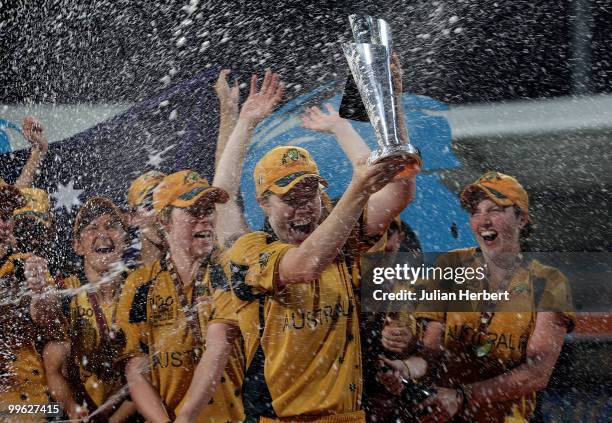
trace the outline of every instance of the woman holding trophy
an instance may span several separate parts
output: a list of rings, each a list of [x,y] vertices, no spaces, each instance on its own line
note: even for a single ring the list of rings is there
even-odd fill
[[[265,216],[265,230],[247,234],[238,239],[228,254],[232,276],[232,288],[237,300],[238,319],[245,342],[247,361],[243,398],[247,414],[260,416],[260,422],[295,421],[340,422],[365,422],[365,415],[362,409],[362,366],[357,295],[359,287],[359,254],[366,251],[383,251],[384,235],[391,221],[403,210],[414,195],[414,177],[420,169],[420,160],[411,146],[398,138],[390,66],[390,54],[385,50],[383,75],[368,81],[385,88],[378,93],[388,95],[376,98],[366,97],[383,108],[370,107],[382,147],[370,156],[370,163],[366,166],[362,141],[349,126],[339,125],[342,146],[354,144],[360,148],[361,161],[352,157],[355,149],[347,151],[353,162],[353,177],[347,189],[333,209],[328,203],[322,188],[327,185],[309,151],[293,146],[276,147],[265,154],[254,167],[254,179],[257,198]],[[310,119],[322,117],[310,113]],[[309,126],[315,130],[315,121]]]

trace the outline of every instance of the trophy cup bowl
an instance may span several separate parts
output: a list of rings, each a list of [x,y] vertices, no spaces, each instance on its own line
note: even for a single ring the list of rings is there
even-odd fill
[[[344,43],[342,47],[369,118],[375,132],[379,148],[372,152],[369,158],[369,163],[373,164],[391,156],[408,156],[420,164],[420,159],[417,149],[409,143],[404,143],[398,135],[397,118],[395,99],[390,68],[390,54],[386,46],[380,44],[362,43]]]
[[[369,163],[373,164],[392,156],[407,156],[421,166],[422,162],[418,150],[409,143],[408,134],[404,134],[407,142],[402,141],[398,133],[396,100],[391,71],[391,62],[392,40],[390,28],[385,20],[365,15],[350,15],[349,20],[355,43],[344,43],[342,47],[354,80],[371,123],[374,128],[379,148],[372,152],[369,158]]]
[[[354,14],[349,16],[349,20],[355,43],[362,43],[383,45],[391,51],[392,47],[392,39],[389,25],[382,19],[366,15],[358,15]]]

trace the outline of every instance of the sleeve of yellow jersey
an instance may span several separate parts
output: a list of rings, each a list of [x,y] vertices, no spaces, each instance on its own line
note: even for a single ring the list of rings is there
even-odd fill
[[[258,295],[263,294],[273,295],[276,291],[278,279],[278,266],[283,255],[292,246],[278,241],[270,241],[266,232],[255,232],[242,236],[228,252],[229,270],[234,293],[239,300],[250,302]]]
[[[210,276],[210,280],[213,290],[212,309],[213,307],[210,323],[224,323],[238,326],[238,320],[236,310],[236,305],[231,290],[230,282],[231,276],[229,268],[227,252],[224,252],[220,257],[215,265],[211,269]]]
[[[118,356],[117,363],[122,362],[134,356],[143,355],[148,355],[148,335],[147,312],[147,303],[149,287],[152,282],[152,275],[155,270],[156,263],[153,267],[141,268],[135,270],[128,276],[124,284],[117,308],[117,325],[125,338],[125,342],[123,350]]]
[[[545,311],[554,311],[561,314],[569,332],[573,330],[575,323],[575,316],[570,284],[564,274],[557,269],[543,265],[539,276],[543,277],[546,281],[539,303],[537,306],[538,310]]]

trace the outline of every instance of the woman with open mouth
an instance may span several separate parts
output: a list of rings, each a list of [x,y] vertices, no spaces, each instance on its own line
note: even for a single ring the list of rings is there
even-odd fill
[[[265,231],[253,232],[240,237],[229,252],[233,291],[238,301],[238,317],[245,344],[247,367],[243,392],[246,414],[263,422],[284,421],[305,417],[313,421],[364,422],[366,417],[361,409],[362,377],[358,308],[355,290],[359,288],[359,254],[369,249],[383,248],[383,236],[392,219],[408,204],[413,194],[404,178],[393,179],[407,164],[413,171],[412,177],[419,171],[416,164],[393,160],[367,166],[363,161],[355,167],[352,181],[344,194],[332,210],[322,188],[328,183],[319,173],[317,165],[306,149],[282,145],[271,150],[260,159],[253,172],[257,198],[265,216]]]
[[[438,309],[417,314],[427,320],[424,338],[428,340],[407,360],[384,361],[393,370],[381,378],[393,393],[399,394],[404,388],[400,379],[420,378],[426,373],[436,381],[432,395],[414,408],[419,421],[426,422],[464,421],[469,422],[521,422],[530,420],[535,409],[536,392],[545,388],[559,356],[565,335],[572,329],[574,319],[570,289],[566,278],[560,271],[523,256],[521,244],[531,232],[528,194],[515,178],[498,172],[488,172],[464,189],[461,195],[461,204],[470,214],[470,226],[479,246],[450,252],[440,257],[437,267],[483,268],[487,276],[470,288],[474,291],[508,292],[509,300],[504,302],[481,302],[475,311],[456,311],[451,306],[445,314]],[[393,348],[401,341],[390,326],[383,333],[383,345]],[[451,282],[446,289],[466,289]]]
[[[119,300],[123,294],[127,273],[122,257],[127,245],[127,225],[123,213],[111,200],[101,197],[95,197],[88,200],[78,212],[73,227],[73,246],[75,253],[82,258],[82,266],[79,273],[64,279],[60,284],[61,301],[66,320],[65,340],[46,344],[44,358],[48,382],[52,397],[61,404],[70,418],[76,420],[88,419],[92,421],[125,421],[136,413],[135,405],[120,391],[123,385],[121,374],[114,368],[114,362],[125,346],[125,335],[117,324],[118,316],[127,313],[127,309],[122,309]]]
[[[230,89],[227,79],[228,70],[220,73],[216,86],[221,108],[230,107],[235,111],[222,111],[217,153],[227,159],[217,161],[214,183],[212,187],[195,172],[187,170],[166,176],[153,192],[153,206],[161,229],[167,253],[151,267],[136,270],[128,281],[132,294],[125,297],[130,303],[130,317],[126,316],[121,326],[126,328],[128,342],[123,359],[127,360],[126,371],[133,398],[148,421],[206,422],[229,421],[242,421],[244,417],[241,388],[244,374],[244,354],[233,299],[227,277],[223,249],[231,239],[245,230],[246,224],[237,201],[237,190],[240,183],[240,174],[233,171],[239,166],[230,162],[242,160],[242,155],[236,151],[246,147],[242,141],[249,136],[257,124],[270,113],[282,98],[284,86],[277,75],[267,70],[261,88],[257,88],[257,76],[253,74],[249,94],[238,116],[238,84]]]
[[[167,175],[153,192],[153,203],[167,252],[149,268],[145,267],[135,270],[126,281],[127,294],[120,300],[130,310],[121,317],[120,326],[126,331],[127,345],[118,361],[125,362],[126,376],[132,398],[147,421],[158,422],[174,421],[184,405],[184,400],[199,360],[211,361],[216,370],[207,374],[217,387],[208,406],[191,421],[242,421],[243,415],[240,388],[244,370],[239,336],[228,337],[228,332],[238,333],[235,314],[215,235],[216,205],[228,201],[228,196],[224,190],[209,185],[207,180],[190,169]],[[219,363],[211,358],[220,349],[224,354],[224,362]]]

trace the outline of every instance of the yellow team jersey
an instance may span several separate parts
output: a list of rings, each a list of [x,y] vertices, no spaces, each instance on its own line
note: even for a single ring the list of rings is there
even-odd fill
[[[87,402],[92,406],[98,407],[105,403],[111,396],[119,392],[123,385],[122,374],[113,367],[116,359],[125,347],[125,337],[121,332],[111,333],[116,316],[127,313],[129,309],[122,309],[121,301],[105,302],[97,300],[110,334],[109,342],[103,342],[103,338],[98,320],[95,315],[95,308],[92,304],[92,300],[87,290],[80,290],[72,296],[69,305],[69,327],[67,331],[71,345],[70,380],[78,400]],[[62,287],[66,289],[82,287],[86,280],[85,274],[69,276],[64,279]],[[116,298],[120,298],[126,293],[120,292]]]
[[[439,385],[453,387],[461,384],[469,384],[498,376],[526,362],[526,351],[528,342],[534,330],[538,310],[554,311],[560,313],[570,332],[573,327],[574,318],[570,287],[566,278],[559,270],[542,264],[536,260],[519,264],[506,289],[510,294],[510,301],[499,304],[484,334],[479,328],[481,316],[480,311],[468,312],[427,313],[427,318],[444,321],[445,326],[444,341],[448,359],[440,366]],[[512,422],[529,420],[535,408],[535,393],[512,401],[481,405],[477,413],[464,418],[466,422]],[[442,267],[459,265],[474,268],[483,266],[484,262],[482,255],[476,247],[454,251],[440,258],[438,265]],[[482,282],[475,279],[463,285],[451,284],[451,288],[481,290],[485,288]]]
[[[233,292],[236,298],[240,328],[244,338],[248,369],[245,377],[244,400],[249,413],[262,416],[261,422],[271,418],[314,417],[322,421],[360,421],[364,419],[361,409],[362,379],[358,299],[355,293],[359,283],[359,252],[371,247],[372,243],[361,243],[355,232],[347,244],[354,244],[353,254],[340,254],[336,260],[326,268],[318,280],[278,287],[278,266],[285,252],[295,246],[281,242],[265,232],[255,232],[242,236],[228,253]],[[385,246],[382,238],[377,245],[377,249]]]
[[[145,355],[149,358],[152,382],[168,409],[176,416],[180,410],[195,370],[205,348],[206,328],[213,323],[237,324],[233,300],[225,274],[221,266],[217,265],[208,266],[201,281],[196,284],[196,290],[202,288],[202,292],[196,293],[199,325],[203,344],[198,344],[180,304],[180,300],[169,272],[165,258],[156,262],[151,268],[136,269],[127,280],[126,288],[134,293],[127,312],[120,319],[120,325],[126,334],[127,344],[121,360],[137,355]],[[238,422],[244,420],[241,391],[244,374],[244,360],[242,340],[236,339],[220,383],[216,386],[215,394],[200,416],[197,422]],[[183,286],[186,299],[192,304],[193,286]]]
[[[30,297],[23,295],[26,285],[25,278],[23,274],[25,257],[21,254],[9,254],[4,260],[0,260],[0,417],[0,421],[45,421],[44,417],[39,415],[5,415],[8,411],[8,405],[47,404],[49,399],[41,353],[45,341],[49,339],[49,333],[36,326],[30,315]],[[51,276],[47,274],[47,278],[51,284]]]

